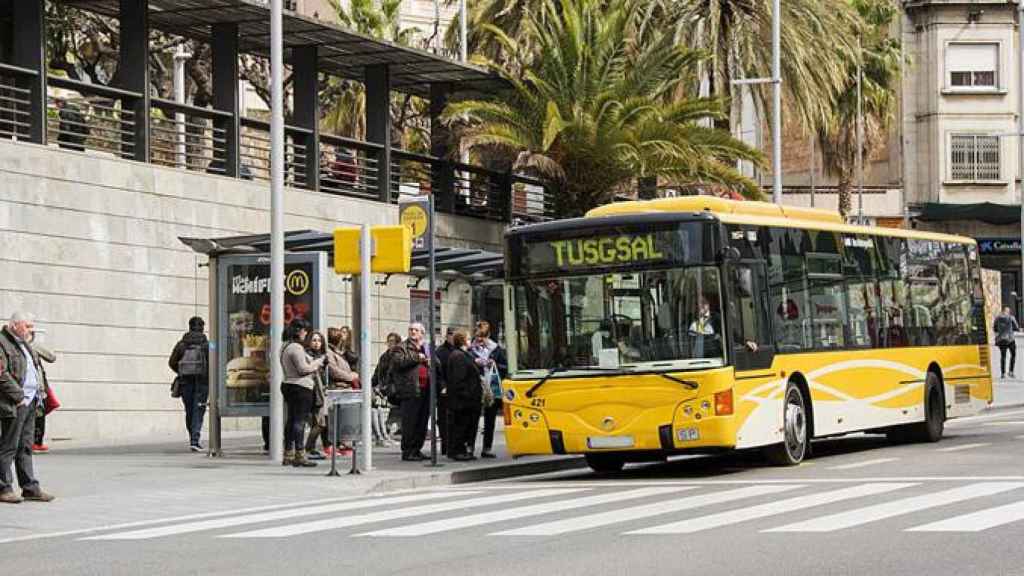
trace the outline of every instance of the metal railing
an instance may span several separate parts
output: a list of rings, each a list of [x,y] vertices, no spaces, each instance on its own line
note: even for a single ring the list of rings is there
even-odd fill
[[[218,119],[230,120],[231,114],[220,111],[181,104],[171,101],[153,98],[151,104],[153,109],[150,120],[151,162],[155,164],[217,174],[225,174],[226,136],[226,129],[217,126]]]
[[[511,185],[512,202],[511,207],[511,215],[513,222],[536,222],[554,219],[554,208],[553,195],[549,194],[545,183],[541,180],[522,175],[513,175]]]
[[[28,137],[31,127],[31,90],[20,85],[27,79],[33,79],[38,75],[35,71],[4,64],[0,64],[0,138],[22,139]]]
[[[239,173],[244,179],[247,171],[250,176],[247,178],[266,181],[270,181],[270,126],[268,122],[244,117],[240,120],[242,125],[239,153],[240,160]],[[302,143],[311,131],[293,126],[285,126],[285,184],[291,186],[306,187],[306,145]]]
[[[383,147],[375,144],[329,135],[322,135],[320,139],[320,157],[319,161],[320,181],[320,190],[328,193],[375,199],[379,198],[380,167],[379,162]]]
[[[48,79],[47,116],[47,127],[48,141],[55,142],[62,148],[79,151],[97,151],[117,156],[134,157],[136,129],[135,111],[124,108],[122,104],[125,100],[141,98],[141,94],[101,85],[96,85],[69,79],[52,77]]]
[[[434,157],[401,150],[391,150],[390,193],[389,197],[391,202],[396,202],[401,195],[410,196],[431,194],[439,183],[435,182],[435,164],[438,160]]]

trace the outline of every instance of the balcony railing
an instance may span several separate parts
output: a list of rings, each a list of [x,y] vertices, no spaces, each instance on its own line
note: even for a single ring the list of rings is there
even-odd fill
[[[270,143],[269,124],[263,120],[239,117],[237,136],[230,133],[234,124],[230,112],[187,105],[159,98],[148,98],[148,108],[139,105],[145,96],[141,93],[59,77],[47,78],[45,141],[65,149],[117,158],[144,160],[167,167],[218,175],[236,175],[244,179],[270,181]],[[286,185],[357,198],[395,202],[403,195],[435,194],[435,204],[439,212],[499,222],[537,221],[552,218],[551,197],[542,181],[427,155],[392,149],[386,187],[382,160],[386,155],[383,145],[323,134],[314,142],[312,130],[288,124],[285,130],[285,175]],[[0,138],[29,140],[33,129],[31,88],[36,72],[0,63]],[[228,161],[233,152],[238,163]]]

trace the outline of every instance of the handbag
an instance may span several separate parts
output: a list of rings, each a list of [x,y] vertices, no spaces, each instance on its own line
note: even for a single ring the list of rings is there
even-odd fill
[[[180,382],[180,378],[176,376],[172,382],[170,389],[170,394],[172,398],[181,398]]]
[[[52,387],[48,385],[44,402],[44,414],[47,415],[60,408],[61,404],[55,395]]]

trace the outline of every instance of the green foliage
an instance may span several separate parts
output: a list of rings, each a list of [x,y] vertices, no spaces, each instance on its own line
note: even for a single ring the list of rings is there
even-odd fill
[[[554,182],[557,186],[556,211],[561,216],[573,216],[611,200],[616,193],[630,191],[636,178],[656,177],[662,182],[684,185],[712,183],[736,187],[751,199],[760,197],[760,188],[733,168],[738,159],[761,162],[761,154],[723,132],[701,122],[725,117],[725,101],[718,98],[693,98],[687,92],[685,82],[693,78],[703,55],[678,44],[673,35],[659,26],[650,26],[643,0],[531,0],[534,10],[525,17],[520,33],[511,36],[496,25],[484,25],[484,30],[499,49],[501,63],[485,58],[480,59],[509,82],[513,88],[488,100],[469,100],[450,104],[443,118],[458,129],[464,146],[487,149],[497,147],[517,155],[515,169],[533,172]]]

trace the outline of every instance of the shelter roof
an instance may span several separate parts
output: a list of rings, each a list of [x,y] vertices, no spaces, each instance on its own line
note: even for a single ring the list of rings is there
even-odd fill
[[[369,37],[327,22],[286,11],[283,20],[283,40],[286,61],[292,48],[313,45],[319,46],[318,68],[321,72],[358,81],[364,80],[366,66],[389,64],[393,90],[429,97],[430,84],[450,84],[456,92],[485,92],[503,89],[505,83],[499,77],[481,68],[452,60],[424,51]],[[234,23],[239,25],[239,47],[241,52],[268,57],[270,41],[270,21],[268,3],[255,0],[149,0],[150,28],[210,43],[213,24]],[[120,0],[58,0],[64,4],[112,17],[118,17]]]

